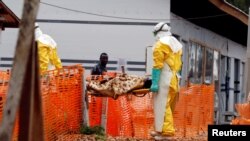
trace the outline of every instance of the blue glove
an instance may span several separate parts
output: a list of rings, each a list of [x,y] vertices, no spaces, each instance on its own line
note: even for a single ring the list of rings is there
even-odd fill
[[[159,83],[158,85],[160,78],[161,71],[162,70],[153,68],[152,71],[152,84],[150,88],[150,91],[154,92],[158,92],[159,88]]]

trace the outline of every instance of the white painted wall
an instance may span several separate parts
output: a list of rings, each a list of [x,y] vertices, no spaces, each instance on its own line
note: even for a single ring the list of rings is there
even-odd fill
[[[2,29],[0,27],[0,43],[1,45],[2,37],[1,39],[2,33]]]
[[[38,19],[63,20],[92,21],[97,21],[104,22],[108,21],[113,22],[137,22],[156,23],[160,21],[167,21],[171,20],[172,33],[180,35],[181,39],[188,41],[193,39],[209,46],[217,49],[224,55],[239,59],[245,61],[245,56],[241,54],[244,54],[246,50],[243,46],[205,29],[197,26],[173,14],[170,15],[170,0],[98,0],[74,0],[70,1],[66,0],[42,0],[39,8]],[[106,52],[110,55],[110,60],[119,60],[119,58],[123,58],[128,61],[145,61],[146,47],[148,46],[152,46],[154,42],[152,31],[154,25],[117,25],[97,24],[57,23],[39,22],[40,26],[44,33],[48,33],[57,41],[59,54],[62,59],[86,59],[91,60],[98,59],[101,52]],[[18,31],[17,29],[6,28],[2,35],[2,42],[0,46],[0,57],[13,57],[15,49]],[[21,18],[23,5],[23,0],[3,0],[8,7],[19,17]],[[92,14],[104,15],[102,16],[97,16]],[[144,72],[139,72],[139,74],[144,74]],[[83,64],[87,66],[92,64]],[[113,18],[104,16],[112,16]],[[130,72],[134,73],[138,74],[138,72]]]
[[[245,55],[244,55],[246,51],[246,47],[244,46],[219,35],[213,32],[193,24],[189,22],[174,14],[171,14],[171,20],[172,32],[176,34],[181,36],[181,39],[188,41],[193,40],[197,41],[210,47],[215,49],[219,50],[222,55],[228,56],[234,58],[240,59],[240,60],[244,61],[246,60]]]
[[[146,47],[153,44],[154,38],[152,32],[154,24],[160,21],[168,21],[170,18],[170,0],[93,0],[41,0],[37,19],[64,20],[91,21],[97,21],[104,22],[108,21],[113,22],[141,22],[152,23],[152,25],[116,25],[98,24],[56,23],[40,22],[39,25],[43,32],[50,34],[55,39],[58,44],[58,50],[59,54],[62,59],[98,59],[101,52],[106,52],[109,54],[110,60],[117,60],[122,57],[128,61],[145,61],[145,55]],[[18,29],[6,29],[3,34],[3,42],[0,47],[0,57],[13,57],[15,49],[18,31]],[[6,5],[19,17],[21,18],[23,5],[24,0],[3,0]],[[139,74],[144,74],[144,72],[139,72]]]
[[[240,99],[244,96],[245,92],[243,87],[242,86],[244,79],[240,78],[245,76],[244,72],[241,69],[244,69],[242,65],[242,63],[246,62],[246,55],[247,47],[230,40],[217,34],[213,32],[193,24],[172,13],[171,14],[171,22],[172,32],[175,34],[179,35],[181,40],[184,40],[188,42],[191,40],[196,41],[207,46],[212,48],[218,50],[221,54],[230,58],[230,64],[229,64],[231,68],[229,72],[230,81],[228,86],[232,89],[229,90],[229,97],[227,105],[226,102],[225,92],[220,92],[220,98],[221,105],[220,109],[222,109],[221,114],[224,112],[226,107],[228,108],[227,112],[235,112],[235,102],[234,95],[236,94],[232,88],[234,88],[234,82],[236,78],[233,76],[235,76],[234,71],[235,64],[234,60],[238,58],[241,62],[240,74],[239,73],[240,79],[240,93],[239,95]],[[221,70],[220,79],[220,84],[225,84],[226,70],[226,60],[221,60]],[[220,120],[220,122],[225,120],[222,116]]]

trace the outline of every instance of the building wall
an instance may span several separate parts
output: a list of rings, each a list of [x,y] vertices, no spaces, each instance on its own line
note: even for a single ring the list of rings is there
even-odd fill
[[[0,27],[0,45],[2,41],[2,27]]]
[[[217,82],[215,82],[216,87],[215,100],[215,106],[219,111],[218,118],[216,122],[220,124],[229,124],[236,112],[235,105],[236,103],[240,103],[244,102],[244,98],[246,93],[244,86],[245,74],[244,70],[246,59],[246,55],[245,57],[247,47],[232,41],[204,28],[195,25],[183,19],[172,13],[171,16],[171,22],[172,32],[177,35],[182,42],[188,44],[184,48],[189,46],[191,41],[194,41],[207,47],[214,49],[220,53],[220,61],[219,66],[217,69],[219,72],[219,78]],[[184,76],[184,80],[188,78]],[[188,52],[184,52],[185,55]],[[184,66],[186,64],[184,61]],[[184,70],[187,66],[183,68]],[[185,48],[184,51],[187,51]]]
[[[160,21],[165,21],[170,22],[173,34],[178,36],[184,47],[188,47],[191,40],[195,41],[209,47],[219,51],[221,55],[228,57],[231,60],[240,60],[240,76],[239,80],[243,80],[244,73],[243,70],[246,59],[245,57],[246,47],[236,43],[208,30],[193,24],[170,12],[170,0],[93,0],[76,0],[72,1],[66,0],[43,0],[40,4],[37,20],[44,33],[48,33],[55,39],[58,44],[58,52],[62,60],[64,65],[68,65],[80,63],[87,69],[86,74],[88,74],[90,69],[97,62],[101,52],[108,52],[110,63],[108,66],[110,70],[114,70],[119,69],[119,60],[123,61],[127,61],[126,67],[128,73],[142,75],[146,73],[150,73],[151,69],[152,61],[150,53],[150,47],[154,42],[152,31],[155,24]],[[2,34],[2,42],[0,45],[0,65],[1,69],[8,68],[8,64],[12,64],[12,59],[14,55],[18,33],[18,29],[11,29],[7,28]],[[23,0],[3,0],[8,7],[20,18],[22,14]],[[229,84],[231,88],[229,105],[224,104],[222,107],[228,106],[228,110],[234,111],[233,107],[234,101],[233,96],[234,79],[231,79]],[[224,76],[226,68],[217,68],[221,72],[221,80]],[[234,78],[234,71],[230,71],[231,78]],[[221,92],[224,96],[221,98],[225,99],[225,93]],[[220,84],[225,83],[222,79]],[[234,66],[234,62],[229,63]],[[242,84],[239,88],[243,89]]]
[[[190,40],[194,40],[206,45],[212,48],[219,50],[221,54],[227,56],[239,59],[245,62],[246,59],[244,55],[246,51],[246,47],[242,45],[232,41],[213,32],[203,28],[195,25],[181,18],[174,14],[171,14],[171,20],[172,32],[176,34],[181,36],[181,39],[188,41]]]
[[[145,51],[147,46],[152,45],[154,39],[152,31],[155,24],[160,21],[168,21],[170,18],[170,0],[104,0],[76,0],[72,1],[66,0],[55,0],[51,1],[42,1],[40,4],[37,20],[43,32],[51,35],[55,39],[58,44],[58,52],[61,58],[67,60],[90,60],[93,62],[97,61],[101,52],[108,52],[111,61],[117,62],[120,58],[127,61],[132,61],[132,68],[138,68],[139,71],[130,71],[128,72],[143,75],[145,72]],[[13,57],[18,31],[18,29],[6,29],[3,36],[4,43],[1,46],[0,57]],[[3,0],[6,4],[17,16],[21,17],[23,1],[21,0]],[[91,67],[96,63],[83,63],[83,66]],[[118,64],[107,64],[111,67],[115,68]],[[64,63],[64,65],[74,64],[75,62],[71,63]]]

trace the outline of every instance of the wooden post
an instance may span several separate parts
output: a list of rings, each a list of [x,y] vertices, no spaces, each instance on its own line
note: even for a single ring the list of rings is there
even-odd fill
[[[38,57],[37,44],[34,44],[36,45],[32,47],[32,49],[30,53],[30,57],[27,68],[28,68],[26,72],[25,79],[22,92],[21,95],[20,107],[20,111],[19,134],[19,140],[22,141],[42,141],[44,140],[43,131],[43,126],[42,109],[41,104],[40,83],[40,77],[38,63]]]
[[[245,85],[244,83],[245,89],[245,99],[247,102],[247,96],[250,91],[250,29],[248,26],[248,30],[247,45],[246,57],[245,70]],[[250,18],[248,21],[248,25],[250,25]],[[250,11],[250,8],[249,9]]]
[[[89,107],[88,98],[88,97],[86,85],[85,78],[84,74],[81,76],[83,76],[82,79],[83,85],[82,83],[83,87],[83,95],[82,93],[83,99],[83,107],[82,105],[83,111],[83,125],[85,126],[89,126],[89,110],[87,109],[89,109],[88,105]]]
[[[37,51],[34,47],[34,24],[38,10],[39,0],[25,0],[24,3],[23,13],[21,21],[19,33],[15,54],[14,60],[9,86],[6,103],[5,102],[2,121],[0,129],[0,141],[11,141],[15,123],[17,112],[20,109],[20,120],[23,120],[25,122],[20,121],[22,127],[18,127],[25,130],[20,135],[19,140],[24,141],[43,141],[43,130],[41,112],[40,98],[39,91],[39,87],[40,83],[37,83],[39,79],[38,75],[37,62]],[[23,103],[24,101],[29,103]],[[24,116],[25,113],[28,116]],[[21,108],[19,108],[21,104]],[[19,103],[22,102],[22,104]]]
[[[108,98],[107,97],[103,97],[102,100],[102,105],[101,120],[101,125],[104,129],[106,134],[107,130],[107,119],[108,105]]]

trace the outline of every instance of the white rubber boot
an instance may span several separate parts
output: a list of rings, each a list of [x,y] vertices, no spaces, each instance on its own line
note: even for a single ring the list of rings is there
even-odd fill
[[[158,135],[160,135],[162,134],[156,131],[151,131],[150,134],[153,138],[154,137]]]

